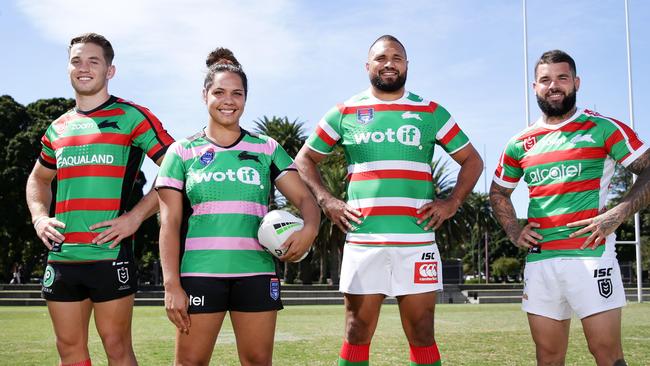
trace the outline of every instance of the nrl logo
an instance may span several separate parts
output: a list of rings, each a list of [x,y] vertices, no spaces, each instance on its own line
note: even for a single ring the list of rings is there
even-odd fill
[[[528,152],[529,151],[535,146],[536,142],[536,137],[532,136],[528,136],[523,142],[523,148],[525,152]]]
[[[610,278],[605,278],[603,279],[599,279],[598,282],[598,287],[600,295],[605,298],[609,298],[612,295],[613,291],[613,286]]]
[[[128,268],[126,267],[122,267],[117,269],[118,281],[121,283],[125,284],[128,282],[129,278]]]

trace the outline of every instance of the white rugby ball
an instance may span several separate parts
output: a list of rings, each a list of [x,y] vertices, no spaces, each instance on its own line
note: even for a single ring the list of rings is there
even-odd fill
[[[276,257],[280,257],[286,253],[286,249],[281,247],[291,234],[302,229],[304,225],[303,220],[284,210],[272,210],[264,216],[258,230],[258,239],[262,247],[267,251]],[[307,251],[297,262],[301,261],[307,256],[309,251]]]

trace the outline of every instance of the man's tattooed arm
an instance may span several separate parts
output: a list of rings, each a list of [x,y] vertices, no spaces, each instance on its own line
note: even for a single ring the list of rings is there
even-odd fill
[[[516,216],[516,212],[511,199],[511,196],[513,189],[506,188],[492,182],[489,194],[490,203],[492,207],[493,213],[501,225],[511,241],[516,244],[519,235],[522,229],[517,220]]]
[[[644,153],[627,167],[628,170],[638,175],[637,179],[621,202],[613,208],[593,218],[574,222],[567,225],[569,227],[575,227],[584,226],[583,228],[572,233],[569,237],[577,237],[587,233],[591,233],[584,243],[582,248],[590,246],[594,249],[606,239],[606,237],[615,231],[621,223],[638,211],[646,207],[650,204],[650,149]]]
[[[649,149],[627,167],[627,170],[637,175],[637,179],[630,189],[630,190],[618,206],[622,206],[622,210],[621,214],[625,216],[625,219],[633,215],[633,214],[646,207],[650,204],[650,150]]]

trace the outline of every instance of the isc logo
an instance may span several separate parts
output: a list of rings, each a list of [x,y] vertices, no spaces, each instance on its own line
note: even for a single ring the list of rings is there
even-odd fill
[[[204,306],[204,295],[200,296],[192,296],[190,293],[189,298],[189,304],[193,306]]]
[[[435,258],[435,252],[429,252],[427,253],[423,253],[421,257],[421,260],[434,260]]]
[[[610,277],[611,275],[612,268],[601,268],[597,269],[594,269],[594,273],[593,277],[596,278]]]

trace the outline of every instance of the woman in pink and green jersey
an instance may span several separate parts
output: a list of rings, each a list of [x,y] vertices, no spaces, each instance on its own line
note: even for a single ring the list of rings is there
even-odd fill
[[[244,110],[247,94],[247,77],[240,67],[225,62],[210,65],[204,84],[203,97],[209,112],[208,125],[195,135],[172,144],[156,182],[161,208],[160,248],[165,288],[165,301],[168,317],[177,327],[175,364],[208,364],[225,315],[229,311],[237,343],[238,354],[242,365],[271,365],[277,310],[281,310],[280,285],[272,256],[262,248],[257,240],[257,231],[262,218],[267,212],[269,194],[273,184],[300,210],[305,221],[305,227],[291,236],[284,244],[289,248],[281,260],[296,261],[309,249],[317,233],[320,215],[317,205],[297,173],[292,160],[282,147],[272,138],[251,133],[240,127],[239,120]],[[181,242],[180,233],[183,195],[187,196],[192,208],[183,254],[180,261]]]

